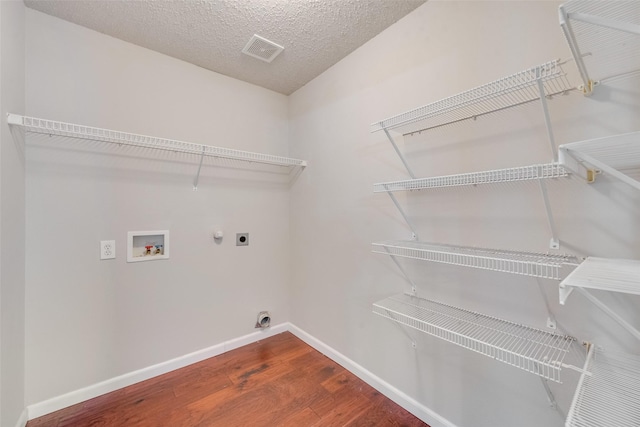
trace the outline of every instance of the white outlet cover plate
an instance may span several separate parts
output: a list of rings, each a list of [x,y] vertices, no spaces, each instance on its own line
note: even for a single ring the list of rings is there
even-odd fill
[[[116,258],[116,251],[115,240],[106,240],[100,242],[100,259],[103,260],[108,259],[112,259]]]

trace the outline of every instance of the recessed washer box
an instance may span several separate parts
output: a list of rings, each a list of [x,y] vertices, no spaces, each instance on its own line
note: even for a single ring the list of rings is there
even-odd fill
[[[155,231],[138,231],[128,232],[127,258],[127,262],[136,262],[169,259],[169,230],[157,230]]]

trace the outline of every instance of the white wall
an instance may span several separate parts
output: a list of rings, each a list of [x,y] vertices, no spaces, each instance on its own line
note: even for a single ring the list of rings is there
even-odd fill
[[[25,182],[23,141],[18,134],[14,139],[5,119],[7,112],[24,113],[25,19],[25,8],[22,1],[2,1],[0,5],[0,117],[3,121],[0,130],[0,330],[0,426],[15,426],[24,410],[25,304],[25,238]]]
[[[212,160],[205,160],[198,192],[192,191],[192,181],[197,168],[198,157],[42,136],[27,137],[27,180],[26,401],[32,404],[252,332],[258,311],[271,310],[273,322],[288,321],[289,239],[289,177],[273,170],[266,172],[212,166]],[[94,32],[29,9],[27,13],[26,86],[27,115],[38,117],[258,152],[287,155],[288,118],[286,97]],[[126,231],[154,230],[169,229],[171,234],[171,258],[167,261],[126,263]],[[99,261],[99,240],[116,239],[117,260]],[[235,232],[250,232],[250,246],[235,247]],[[218,228],[227,233],[221,244],[215,244],[211,234]]]
[[[411,290],[392,261],[382,255],[370,254],[371,242],[392,239],[409,239],[410,232],[386,194],[372,194],[372,183],[410,178],[383,133],[369,134],[369,124],[553,59],[571,57],[557,21],[557,2],[428,2],[289,97],[291,156],[309,159],[311,166],[293,187],[291,199],[291,321],[459,426],[563,426],[563,416],[549,409],[542,386],[536,376],[409,330],[418,347],[415,351],[399,326],[371,314],[371,304],[389,295]],[[416,225],[422,241],[541,252],[548,252],[549,233],[537,183],[397,194]],[[550,162],[551,154],[539,103],[535,105],[406,138],[401,146],[418,176],[424,177]],[[594,186],[574,178],[547,183],[564,252],[579,255],[640,258],[638,239],[639,196],[624,185],[601,176]],[[548,312],[535,279],[405,260],[404,264],[417,284],[421,296],[544,329]],[[550,111],[558,144],[637,130],[640,113],[640,84],[637,78],[607,82],[590,99],[575,93],[550,101]],[[622,329],[577,295],[561,308],[557,301],[557,282],[542,280],[542,286],[561,327],[570,334],[613,348],[638,351],[637,345]],[[638,324],[639,298],[600,295],[632,323]],[[566,412],[578,375],[565,369],[563,386],[552,385],[562,408]],[[576,84],[574,64],[564,66]]]

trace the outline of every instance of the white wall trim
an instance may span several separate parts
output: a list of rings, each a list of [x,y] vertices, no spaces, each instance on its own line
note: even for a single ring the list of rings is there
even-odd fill
[[[16,427],[25,427],[27,419],[33,419],[84,401],[189,365],[286,331],[289,331],[309,345],[345,368],[390,399],[428,424],[432,427],[455,427],[457,426],[441,416],[339,352],[291,323],[285,322],[266,329],[257,331],[216,345],[145,368],[132,372],[28,406],[22,415]]]
[[[198,362],[277,334],[287,331],[289,327],[289,323],[282,323],[263,330],[259,330],[241,337],[236,338],[163,362],[91,385],[41,402],[27,406],[28,419],[33,419],[84,401],[157,376]]]
[[[433,427],[455,427],[457,426],[382,379],[331,347],[292,324],[289,324],[289,331],[309,345],[342,366],[403,408]]]
[[[28,412],[26,407],[22,412],[16,424],[16,427],[25,427],[28,421]]]

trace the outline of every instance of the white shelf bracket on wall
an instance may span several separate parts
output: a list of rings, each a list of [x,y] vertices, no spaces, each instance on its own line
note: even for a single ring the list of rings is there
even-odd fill
[[[413,281],[406,272],[406,271],[402,265],[400,264],[395,255],[391,253],[387,247],[385,247],[385,249],[387,253],[391,258],[411,286],[413,296],[417,294],[417,288],[414,282]]]
[[[384,131],[388,139],[392,145],[395,151],[401,160],[411,178],[415,180],[416,177],[412,170],[403,154],[397,145],[395,141],[391,135],[388,129],[385,128]]]
[[[558,406],[554,395],[549,387],[548,380],[540,376],[539,376],[540,380],[545,391],[547,395],[547,399],[550,407],[556,410],[562,414]],[[540,370],[537,362],[534,365],[535,370],[535,374],[539,375]]]
[[[196,191],[198,190],[198,186],[199,178],[204,158],[205,153],[205,149],[203,146],[201,157],[200,155],[199,165],[194,179],[193,190]]]
[[[632,132],[624,134],[565,144],[559,146],[560,158],[560,164],[586,179],[589,182],[593,182],[597,173],[605,174],[627,184],[640,191],[640,182],[628,175],[624,171],[640,169],[640,132]]]
[[[412,348],[416,349],[417,348],[417,344],[415,340],[411,335],[405,328],[403,323],[401,323],[393,313],[389,312],[388,317],[392,320],[393,320],[392,324],[394,324],[401,332],[407,339],[410,343],[412,347]]]
[[[579,87],[586,96],[591,94],[596,83],[591,80],[583,60],[583,56],[577,43],[570,20],[563,4],[559,8],[559,18],[560,24],[579,71],[583,84]]]
[[[387,193],[400,213],[403,218],[412,232],[412,240],[419,240],[417,232],[415,227],[402,208],[395,196],[392,192],[387,192]]]
[[[583,178],[589,183],[594,183],[596,180],[596,176],[602,172],[592,167],[590,169],[584,162],[580,161],[571,154],[566,150],[562,144],[559,148],[559,163],[564,167],[569,170],[573,173]]]
[[[549,247],[552,249],[560,249],[560,242],[557,236],[557,232],[551,208],[546,185],[542,179],[538,180],[545,208],[549,229],[551,236]]]
[[[537,81],[537,85],[546,128],[547,130],[547,134],[551,148],[552,156],[554,163],[558,161],[558,157],[557,150],[553,133],[552,128],[544,87],[541,69],[536,70],[538,76]]]
[[[577,291],[618,323],[634,337],[640,340],[640,331],[630,324],[617,313],[586,289],[593,289],[621,293],[640,295],[640,261],[632,260],[589,257],[567,276],[559,285],[559,298],[560,304],[564,305],[573,290]]]
[[[608,315],[627,331],[637,339],[640,340],[640,331],[629,323],[608,306],[601,301],[595,296],[589,292],[585,289],[581,288],[576,288],[576,290],[584,296],[601,310]]]
[[[393,254],[389,253],[388,249],[387,248],[387,252],[392,260],[396,265],[403,275],[407,281],[411,286],[412,291],[410,292],[414,295],[418,294],[417,293],[417,288],[414,282],[413,281],[406,272],[404,268]]]
[[[557,328],[557,324],[554,313],[552,312],[550,304],[540,279],[536,277],[536,281],[547,311],[548,316],[547,321],[547,327],[551,329],[556,330]]]
[[[640,49],[640,1],[608,1],[573,0],[567,2],[559,7],[559,21],[583,82],[581,89],[588,96],[593,90],[595,85],[609,78],[630,74],[640,70],[640,56],[636,54]]]

